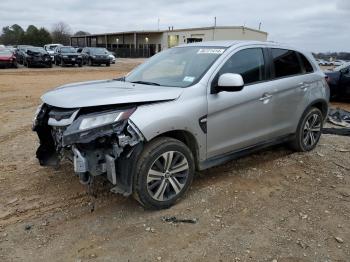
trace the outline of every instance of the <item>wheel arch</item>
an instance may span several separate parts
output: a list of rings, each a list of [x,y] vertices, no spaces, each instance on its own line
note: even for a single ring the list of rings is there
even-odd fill
[[[304,113],[312,107],[316,107],[317,108],[321,111],[324,118],[324,120],[326,120],[328,113],[328,102],[326,100],[322,99],[317,99],[309,104],[309,105],[304,112]]]
[[[199,148],[198,143],[194,135],[190,132],[186,130],[172,130],[159,134],[151,139],[150,141],[157,138],[162,137],[168,137],[176,139],[180,141],[186,145],[190,150],[191,151],[195,161],[196,170],[198,170],[199,158]]]

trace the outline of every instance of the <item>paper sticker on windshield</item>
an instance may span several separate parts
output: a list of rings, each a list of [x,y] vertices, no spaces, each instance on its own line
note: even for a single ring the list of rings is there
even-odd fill
[[[191,76],[187,76],[185,77],[184,77],[183,81],[186,82],[191,82],[192,83],[195,79],[196,78]]]
[[[226,50],[224,49],[218,49],[210,48],[207,48],[203,49],[199,49],[197,53],[198,54],[224,54],[222,53]]]

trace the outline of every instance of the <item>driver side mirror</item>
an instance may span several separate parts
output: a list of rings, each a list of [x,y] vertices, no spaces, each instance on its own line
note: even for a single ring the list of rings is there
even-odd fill
[[[240,74],[226,73],[221,75],[220,75],[216,89],[217,92],[225,91],[228,92],[235,92],[240,91],[243,89],[244,85],[244,81],[241,75]]]

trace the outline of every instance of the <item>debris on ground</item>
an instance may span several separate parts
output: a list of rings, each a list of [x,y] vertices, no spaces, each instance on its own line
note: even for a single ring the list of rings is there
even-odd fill
[[[335,240],[339,243],[344,243],[344,240],[343,239],[339,237],[335,237]]]
[[[346,127],[350,127],[350,112],[342,109],[336,108],[337,109],[331,108],[329,110],[328,117],[328,121],[333,124],[339,126]]]
[[[323,134],[331,134],[345,136],[350,136],[350,128],[323,128],[322,131]]]
[[[342,109],[336,108],[337,109],[331,108],[330,107],[327,120],[332,124],[338,126],[343,127],[341,128],[336,128],[332,127],[328,128],[323,128],[322,131],[323,134],[331,134],[345,136],[350,136],[350,112]]]
[[[26,225],[25,226],[25,230],[28,231],[32,229],[32,225],[28,224]]]
[[[199,221],[198,220],[197,218],[190,219],[186,219],[188,218],[184,219],[178,218],[174,216],[170,216],[172,217],[162,217],[161,220],[165,222],[174,223],[186,223],[195,224]]]
[[[148,232],[154,233],[155,231],[155,229],[151,227],[147,227],[145,230]]]

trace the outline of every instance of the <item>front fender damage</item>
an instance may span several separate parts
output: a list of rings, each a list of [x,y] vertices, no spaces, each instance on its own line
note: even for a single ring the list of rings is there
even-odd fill
[[[49,126],[50,118],[47,107],[43,107],[39,113],[33,130],[37,132],[40,141],[40,145],[36,154],[41,166],[58,166],[62,160],[67,159],[73,163],[74,167],[74,172],[79,176],[82,183],[85,184],[91,181],[90,177],[105,175],[114,186],[111,191],[115,193],[120,193],[127,196],[132,194],[133,179],[136,168],[137,159],[143,148],[144,137],[134,124],[129,120],[111,124],[84,132],[75,133],[71,131],[70,126]]]

